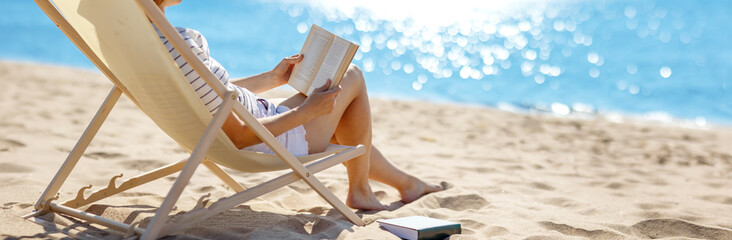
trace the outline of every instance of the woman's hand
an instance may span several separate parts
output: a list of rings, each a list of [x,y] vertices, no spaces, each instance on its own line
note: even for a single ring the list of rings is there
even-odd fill
[[[232,83],[236,85],[247,89],[257,94],[283,85],[287,83],[293,69],[294,65],[301,62],[303,58],[303,54],[298,54],[284,58],[273,70],[256,75],[232,80]]]
[[[300,106],[303,110],[309,113],[313,114],[317,117],[330,114],[334,110],[336,101],[336,97],[343,91],[340,85],[337,87],[329,90],[329,88],[332,80],[328,80],[323,86],[314,90],[305,100]]]
[[[303,58],[303,54],[297,54],[292,56],[284,58],[279,64],[275,66],[275,68],[271,71],[273,80],[277,83],[278,86],[287,83],[292,72],[294,65],[301,62]]]

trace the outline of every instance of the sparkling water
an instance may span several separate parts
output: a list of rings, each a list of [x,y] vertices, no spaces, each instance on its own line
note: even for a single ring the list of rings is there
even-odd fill
[[[365,72],[372,96],[484,105],[508,109],[549,112],[560,115],[579,114],[617,114],[634,115],[667,121],[682,119],[700,125],[711,123],[729,125],[732,121],[732,51],[729,46],[732,36],[732,2],[724,0],[575,1],[467,0],[437,1],[343,1],[329,0],[309,1],[208,1],[184,0],[182,5],[169,8],[167,14],[172,24],[197,29],[207,37],[214,57],[226,67],[233,76],[246,76],[269,70],[283,57],[298,53],[310,24],[317,24],[362,46],[354,60]],[[47,62],[87,68],[94,68],[31,1],[0,0],[0,30],[6,34],[0,40],[3,47],[0,57],[6,59]]]

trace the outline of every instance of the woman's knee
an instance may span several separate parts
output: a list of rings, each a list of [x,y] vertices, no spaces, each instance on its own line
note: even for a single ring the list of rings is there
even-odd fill
[[[354,88],[364,89],[366,88],[365,81],[363,74],[361,70],[358,66],[354,64],[350,64],[347,70],[343,80],[349,85],[355,85]]]
[[[363,79],[363,74],[361,70],[358,66],[354,64],[350,64],[347,70],[348,73],[355,75],[362,79]]]

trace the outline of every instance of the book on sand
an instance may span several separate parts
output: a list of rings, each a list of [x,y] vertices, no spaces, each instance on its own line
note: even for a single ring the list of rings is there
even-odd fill
[[[443,239],[453,234],[461,234],[461,224],[449,221],[420,216],[411,216],[409,217],[405,217],[392,219],[378,220],[377,221],[381,227],[396,235],[401,238],[410,240],[423,239]]]
[[[295,65],[287,83],[303,94],[308,95],[315,89],[324,85],[328,79],[332,79],[329,90],[339,85],[341,80],[352,60],[359,46],[354,43],[340,37],[316,25],[312,25],[310,29],[307,37],[300,53],[304,55],[303,59],[300,63]]]

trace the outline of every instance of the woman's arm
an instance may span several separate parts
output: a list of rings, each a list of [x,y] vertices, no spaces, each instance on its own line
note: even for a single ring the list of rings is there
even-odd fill
[[[232,83],[238,86],[246,88],[256,94],[278,87],[284,84],[288,81],[294,65],[302,61],[304,55],[298,54],[283,59],[273,70],[260,74],[248,77],[233,80]]]
[[[236,85],[247,89],[256,94],[258,94],[276,87],[280,86],[284,84],[275,77],[271,70],[257,75],[236,79],[232,80],[232,83]]]
[[[342,90],[340,87],[329,90],[330,80],[322,87],[317,89],[300,105],[286,112],[273,116],[256,119],[276,137],[298,126],[306,123],[318,117],[332,113],[335,104],[335,100]],[[246,124],[241,120],[232,111],[227,118],[222,129],[238,149],[257,144],[262,142]]]

